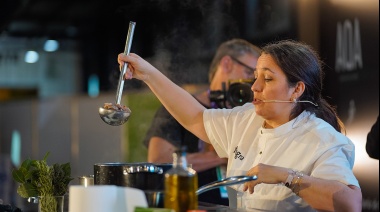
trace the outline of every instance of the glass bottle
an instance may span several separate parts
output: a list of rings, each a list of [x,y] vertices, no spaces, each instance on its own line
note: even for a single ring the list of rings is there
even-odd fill
[[[198,197],[196,193],[198,186],[198,177],[196,171],[189,167],[187,163],[186,154],[186,146],[180,149],[182,150],[178,150],[173,153],[173,167],[165,173],[165,181],[164,204],[165,208],[173,209],[177,212],[185,212],[188,210],[196,210],[198,207]]]

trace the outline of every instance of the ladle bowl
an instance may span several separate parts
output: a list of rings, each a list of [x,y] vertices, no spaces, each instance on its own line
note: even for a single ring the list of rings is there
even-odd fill
[[[122,110],[106,109],[102,107],[100,107],[99,110],[99,114],[102,120],[106,123],[113,126],[118,126],[124,124],[129,118],[131,114],[131,111],[128,107],[126,110]]]
[[[131,110],[129,108],[123,109],[119,109],[121,110],[116,109],[100,107],[99,110],[99,114],[102,120],[106,123],[112,126],[118,126],[124,124],[129,118],[131,114]],[[118,85],[116,95],[116,102],[115,106],[119,107],[121,102],[121,100],[124,84],[124,76],[126,72],[128,67],[128,63],[124,63],[121,70],[119,77]],[[129,25],[128,33],[125,46],[124,53],[127,56],[130,52],[135,25],[137,23],[133,22],[130,22]]]

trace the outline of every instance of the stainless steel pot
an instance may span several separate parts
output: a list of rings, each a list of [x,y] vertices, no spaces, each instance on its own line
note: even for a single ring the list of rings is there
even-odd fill
[[[94,175],[85,175],[87,176],[82,176],[78,177],[79,181],[79,184],[84,186],[86,187],[92,185],[94,185]]]

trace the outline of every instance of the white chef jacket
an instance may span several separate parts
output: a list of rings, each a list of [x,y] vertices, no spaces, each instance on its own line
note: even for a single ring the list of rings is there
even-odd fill
[[[254,105],[250,102],[245,105],[231,109],[210,109],[205,111],[203,115],[205,130],[214,148],[219,156],[228,159],[227,176],[244,175],[251,168],[260,163],[294,169],[302,172],[307,175],[322,179],[335,180],[347,185],[360,186],[352,171],[355,155],[355,148],[353,143],[345,136],[337,131],[325,121],[306,111],[294,119],[274,129],[262,129],[264,119],[256,114]],[[255,211],[314,211],[309,205],[285,186],[280,184],[260,184],[255,186],[253,195],[245,192],[242,198],[243,207],[247,210],[251,209]],[[236,190],[242,192],[242,185],[232,186]]]

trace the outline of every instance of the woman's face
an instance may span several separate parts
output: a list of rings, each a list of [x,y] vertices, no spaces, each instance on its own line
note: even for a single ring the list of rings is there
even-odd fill
[[[280,124],[284,123],[289,121],[290,112],[293,107],[293,103],[289,102],[263,102],[266,100],[273,100],[290,101],[295,88],[290,88],[288,84],[287,79],[283,71],[276,63],[272,57],[268,54],[262,54],[259,58],[257,64],[255,74],[255,81],[251,88],[254,93],[254,97],[253,104],[255,105],[256,113],[262,117],[267,120],[271,120]]]

